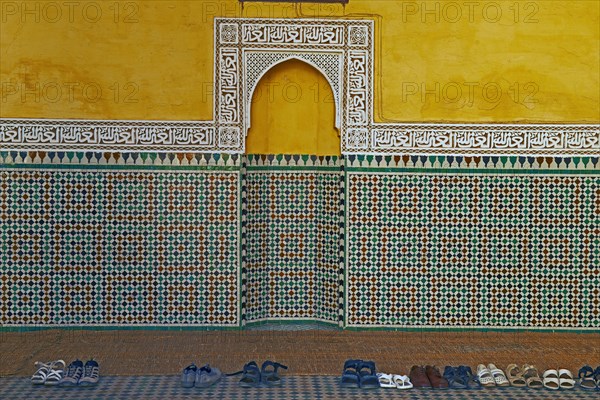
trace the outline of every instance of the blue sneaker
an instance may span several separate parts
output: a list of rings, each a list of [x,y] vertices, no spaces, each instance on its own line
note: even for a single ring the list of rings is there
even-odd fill
[[[70,363],[65,374],[58,383],[59,386],[77,386],[84,372],[83,367],[84,367],[83,362],[78,359]]]
[[[192,364],[185,368],[182,373],[182,377],[181,384],[182,382],[182,387],[186,388],[190,388],[194,386],[196,378],[197,367],[193,362]]]
[[[196,374],[195,387],[198,388],[205,388],[213,385],[221,379],[222,375],[221,371],[217,368],[211,367],[207,364],[201,368],[197,370]]]
[[[96,360],[90,359],[92,360],[87,361],[84,367],[84,371],[83,376],[79,381],[79,386],[91,386],[97,384],[99,380],[99,365]]]

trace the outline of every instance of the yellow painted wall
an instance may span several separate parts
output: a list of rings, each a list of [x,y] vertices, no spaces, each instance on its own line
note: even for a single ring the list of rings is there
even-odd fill
[[[340,155],[340,146],[339,132],[335,128],[335,104],[332,89],[324,76],[316,69],[304,62],[297,60],[290,60],[272,67],[261,79],[253,95],[251,107],[251,123],[246,142],[246,152],[250,154],[295,154]]]
[[[0,117],[119,119],[212,120],[213,42],[213,20],[214,16],[237,17],[272,17],[375,18],[377,30],[375,116],[378,121],[423,122],[427,121],[476,122],[518,121],[535,122],[600,122],[600,3],[595,0],[569,1],[496,1],[492,2],[353,0],[346,6],[330,5],[270,3],[246,4],[243,8],[237,0],[217,1],[192,0],[136,1],[84,1],[79,2],[43,1],[1,1],[0,30]],[[297,132],[305,132],[305,127],[298,119]]]

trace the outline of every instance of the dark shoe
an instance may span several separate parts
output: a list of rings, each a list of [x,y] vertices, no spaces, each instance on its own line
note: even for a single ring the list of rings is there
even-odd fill
[[[196,365],[192,363],[192,364],[185,368],[182,372],[181,379],[181,383],[182,387],[186,388],[190,388],[194,386],[195,382],[197,369]]]
[[[431,389],[432,385],[427,375],[424,367],[415,365],[411,369],[409,376],[414,388],[423,389]]]
[[[435,389],[448,389],[449,385],[448,380],[443,377],[440,372],[438,368],[433,366],[426,366],[425,370],[432,387]]]
[[[350,388],[360,388],[360,376],[358,370],[363,361],[361,360],[350,359],[345,361],[344,365],[341,379],[340,384],[341,387]]]
[[[358,372],[360,379],[360,389],[375,389],[380,387],[378,376],[377,378],[375,363],[372,361],[363,361],[358,368]]]
[[[99,380],[99,365],[97,361],[92,359],[87,361],[84,367],[84,372],[83,377],[79,380],[79,385],[84,386],[92,386],[97,384]]]
[[[211,367],[207,364],[201,368],[197,370],[196,374],[195,385],[196,388],[204,388],[212,386],[216,383],[221,379],[222,375],[221,371],[217,368]]]
[[[71,363],[68,367],[66,372],[63,376],[58,383],[59,386],[74,386],[78,385],[79,381],[83,375],[83,366],[84,368],[83,362],[77,359]]]
[[[448,382],[450,388],[457,389],[468,389],[468,379],[460,368],[456,368],[451,366],[446,366],[444,372],[443,376]]]
[[[278,373],[278,368],[282,368],[287,370],[288,367],[282,364],[270,361],[266,361],[262,364],[261,371],[261,380],[265,385],[270,386],[277,386],[281,385],[281,379]]]
[[[477,376],[473,374],[471,367],[467,366],[459,366],[457,370],[459,375],[460,375],[464,376],[466,384],[467,384],[467,389],[482,389],[483,387],[480,382],[478,377]]]

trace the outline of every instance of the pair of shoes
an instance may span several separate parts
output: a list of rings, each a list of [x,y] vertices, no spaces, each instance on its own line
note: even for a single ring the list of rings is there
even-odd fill
[[[221,371],[217,368],[212,367],[208,364],[200,368],[199,368],[193,363],[185,368],[182,373],[181,385],[185,388],[190,388],[195,386],[197,388],[204,388],[212,386],[220,380],[222,376]]]
[[[350,359],[345,361],[340,384],[341,387],[350,388],[375,389],[380,387],[380,382],[376,370],[375,363],[372,361],[365,361],[357,359]]]
[[[31,378],[32,385],[39,385],[56,386],[60,382],[63,377],[66,364],[63,360],[57,360],[44,363],[39,361],[34,364],[37,369]]]
[[[579,386],[584,389],[589,390],[600,390],[600,365],[594,370],[588,364],[580,369],[578,373],[579,381]]]
[[[544,387],[552,390],[567,389],[574,389],[576,381],[573,379],[573,375],[569,370],[565,369],[559,369],[558,371],[555,369],[549,369],[544,372],[543,377],[543,383]]]
[[[525,365],[522,370],[518,365],[513,363],[508,365],[506,369],[506,375],[509,381],[511,386],[523,388],[528,386],[527,380],[524,376]]]
[[[461,366],[457,367],[447,366],[446,365],[443,376],[448,382],[450,388],[461,389],[481,389],[482,387],[478,377],[474,375],[470,367],[468,366]]]
[[[413,388],[413,384],[411,382],[409,377],[405,375],[388,374],[382,373],[377,373],[378,381],[379,379],[379,384],[381,388],[396,388],[401,390],[405,390]]]
[[[78,385],[83,386],[91,386],[97,384],[99,380],[99,364],[93,359],[88,360],[85,365],[78,359],[70,363],[64,375],[57,385],[62,386],[74,386]]]
[[[440,389],[444,390],[449,388],[449,383],[447,379],[443,377],[437,367],[428,365],[424,367],[415,365],[411,368],[410,375],[410,380],[412,381],[415,388],[424,389]]]
[[[479,364],[477,368],[477,375],[482,386],[487,387],[510,387],[510,383],[503,371],[495,366],[496,365],[490,363],[487,367],[483,364]]]
[[[239,382],[240,387],[245,388],[260,387],[262,384],[268,387],[279,386],[283,383],[278,371],[280,368],[288,370],[288,367],[282,364],[268,360],[262,364],[260,369],[255,361],[251,361],[245,364],[242,371],[240,371],[226,375],[231,376],[241,374],[243,375]]]
[[[519,371],[522,377],[526,381],[527,388],[534,389],[543,389],[543,382],[539,375],[539,373],[536,367],[525,363]]]

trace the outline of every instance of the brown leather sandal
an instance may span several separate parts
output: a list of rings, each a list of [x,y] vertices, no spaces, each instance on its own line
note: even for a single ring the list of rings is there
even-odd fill
[[[510,364],[506,370],[506,375],[511,385],[515,387],[527,387],[527,381],[523,376],[523,372],[517,364]]]
[[[543,382],[539,375],[538,369],[531,365],[525,364],[522,368],[523,374],[523,378],[525,378],[528,388],[536,389],[540,389],[544,388]]]

